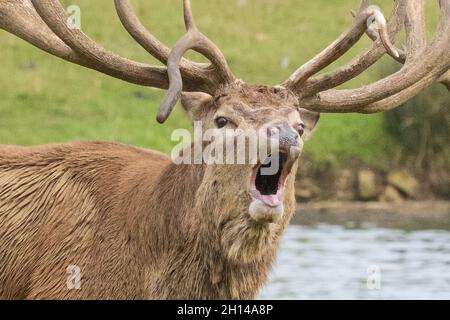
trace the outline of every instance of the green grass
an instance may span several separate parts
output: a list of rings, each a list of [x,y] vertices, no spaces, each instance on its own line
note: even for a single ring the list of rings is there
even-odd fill
[[[174,128],[190,126],[187,118],[178,107],[166,125],[158,125],[154,119],[156,111],[163,95],[162,91],[135,86],[68,63],[50,56],[4,32],[0,32],[2,70],[0,74],[0,143],[29,145],[77,140],[113,140],[168,152],[173,144],[170,140],[170,134]],[[233,0],[228,1],[194,0],[193,6],[198,26],[222,48],[235,74],[243,80],[252,83],[277,84],[284,80],[300,65],[324,48],[349,26],[352,20],[349,10],[358,6],[359,0],[332,1],[326,0],[309,1],[305,0]],[[353,157],[358,157],[369,165],[381,167],[388,164],[390,151],[395,148],[395,143],[384,130],[382,115],[332,115],[324,114],[315,135],[307,147],[307,152],[317,161],[334,159],[343,164]],[[129,58],[148,63],[157,63],[130,38],[119,22],[114,10],[112,1],[64,0],[64,5],[79,4],[82,10],[82,28],[89,35],[107,48]],[[170,47],[183,32],[181,1],[134,0],[135,7],[144,24]],[[360,85],[378,79],[378,68],[372,68],[367,72],[347,85]],[[371,43],[365,38],[339,62],[347,61]],[[372,1],[389,12],[392,1]],[[289,58],[289,68],[281,68],[281,60]]]

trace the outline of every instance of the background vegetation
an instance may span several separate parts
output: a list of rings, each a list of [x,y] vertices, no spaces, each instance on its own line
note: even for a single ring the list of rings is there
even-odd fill
[[[154,119],[163,91],[128,84],[54,58],[4,32],[0,32],[2,70],[0,76],[0,143],[28,145],[76,140],[113,140],[168,152],[171,148],[170,133],[176,127],[190,127],[187,119],[179,107],[166,125],[158,125]],[[327,0],[232,0],[228,1],[194,0],[193,7],[199,27],[221,47],[236,75],[249,83],[277,84],[284,80],[299,66],[324,48],[349,26],[352,20],[350,10],[360,5],[358,0],[331,1]],[[450,104],[448,92],[435,88],[411,103],[413,107],[400,109],[390,115],[324,114],[315,135],[307,146],[308,158],[317,166],[326,164],[343,168],[355,158],[364,165],[379,169],[390,168],[393,159],[411,158],[428,161],[428,166],[438,153],[448,157],[448,108]],[[120,24],[111,1],[65,0],[63,5],[76,4],[82,8],[82,30],[109,49],[129,58],[144,62],[157,63],[132,40]],[[183,33],[181,1],[133,0],[138,13],[147,28],[171,47]],[[373,81],[392,69],[391,58],[386,58],[346,86],[359,86]],[[365,38],[333,67],[346,62],[371,43]],[[436,9],[429,0],[430,32],[437,19]],[[393,5],[391,0],[372,1],[388,13]],[[423,153],[419,142],[426,129],[428,151]]]

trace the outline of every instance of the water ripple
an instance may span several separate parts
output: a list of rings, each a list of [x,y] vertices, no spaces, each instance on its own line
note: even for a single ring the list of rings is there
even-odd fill
[[[413,231],[409,232],[393,229],[372,228],[358,229],[347,229],[341,226],[321,224],[314,227],[293,225],[287,229],[277,261],[268,284],[258,297],[262,299],[450,299],[450,232],[439,230]]]

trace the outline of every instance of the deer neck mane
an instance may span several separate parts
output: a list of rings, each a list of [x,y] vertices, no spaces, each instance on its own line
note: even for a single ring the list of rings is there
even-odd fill
[[[192,296],[197,298],[203,295],[221,298],[253,298],[265,282],[276,255],[281,234],[290,219],[293,209],[288,191],[285,200],[286,211],[283,220],[278,223],[257,225],[248,218],[248,203],[242,200],[247,196],[247,190],[236,190],[230,192],[230,185],[213,176],[215,171],[208,170],[207,165],[180,165],[170,164],[162,175],[160,185],[153,193],[152,202],[156,204],[152,211],[158,217],[152,216],[151,221],[152,231],[147,233],[150,239],[149,244],[159,243],[161,247],[159,251],[167,255],[166,260],[184,269],[184,272],[177,272],[178,279],[171,279],[176,283],[183,282],[190,283],[198,291]],[[292,188],[287,186],[287,191],[293,188],[293,179],[288,179],[287,184],[292,184]],[[160,221],[155,226],[155,218]],[[157,233],[159,241],[154,240]],[[164,242],[159,239],[167,237]]]

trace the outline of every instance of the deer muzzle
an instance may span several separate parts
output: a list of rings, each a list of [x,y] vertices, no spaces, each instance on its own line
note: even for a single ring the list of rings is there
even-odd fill
[[[279,123],[268,127],[267,132],[268,141],[275,139],[276,144],[271,144],[270,154],[265,159],[261,159],[259,163],[254,167],[250,183],[250,190],[251,202],[249,210],[250,215],[256,222],[275,222],[283,215],[284,209],[283,204],[284,188],[287,176],[291,173],[292,166],[298,158],[301,152],[302,143],[298,133],[285,123]]]

